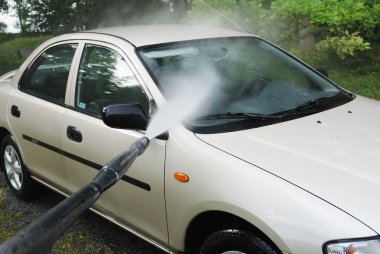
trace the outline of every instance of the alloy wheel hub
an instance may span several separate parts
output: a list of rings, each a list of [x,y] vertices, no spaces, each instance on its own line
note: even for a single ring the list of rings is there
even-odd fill
[[[20,159],[15,149],[12,145],[7,145],[4,151],[4,161],[6,174],[8,179],[12,186],[15,190],[20,190],[22,186],[23,180],[22,170],[21,163]]]

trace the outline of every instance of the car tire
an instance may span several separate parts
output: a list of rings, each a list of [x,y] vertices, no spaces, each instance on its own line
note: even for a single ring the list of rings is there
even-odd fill
[[[16,143],[11,135],[7,135],[1,143],[0,152],[1,150],[0,160],[0,164],[1,168],[4,173],[6,181],[11,190],[19,199],[23,200],[27,200],[33,197],[36,192],[38,188],[37,184],[32,179],[29,172],[26,168],[22,160],[22,158]]]
[[[268,244],[259,238],[252,234],[242,230],[236,229],[223,229],[212,234],[206,239],[199,252],[201,254],[278,254],[278,252]]]

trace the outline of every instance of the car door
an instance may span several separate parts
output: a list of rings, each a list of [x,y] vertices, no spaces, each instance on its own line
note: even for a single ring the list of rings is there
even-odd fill
[[[133,142],[144,135],[141,131],[113,129],[105,125],[101,118],[102,108],[110,104],[129,103],[140,103],[148,115],[148,96],[130,67],[129,59],[116,47],[106,44],[90,42],[85,44],[78,67],[75,92],[72,92],[73,101],[71,110],[66,111],[64,118],[64,126],[67,130],[67,136],[63,140],[63,151],[66,156],[65,161],[69,190],[73,192],[90,182],[102,166],[129,147]],[[164,173],[165,141],[154,138],[144,154],[138,157],[125,176],[111,188],[105,192],[95,206],[96,210],[111,217],[123,225],[142,233],[163,244],[168,242],[164,195]]]
[[[19,145],[23,155],[24,162],[31,172],[40,179],[46,181],[65,191],[67,184],[63,158],[61,154],[61,135],[63,117],[65,110],[65,101],[67,84],[73,60],[78,44],[79,43],[68,43],[54,44],[41,53],[25,71],[22,76],[19,83],[19,89],[14,91],[9,106],[9,122],[13,133]]]

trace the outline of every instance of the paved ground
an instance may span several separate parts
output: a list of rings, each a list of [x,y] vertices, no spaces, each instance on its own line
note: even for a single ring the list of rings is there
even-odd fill
[[[86,212],[78,219],[53,248],[53,253],[121,253],[162,254],[164,253],[151,245],[129,233],[119,227],[91,212]],[[7,186],[2,172],[0,172],[0,242],[2,242],[8,237],[12,235],[20,229],[40,216],[63,199],[61,196],[49,190],[44,190],[41,196],[30,202],[21,201],[14,197],[10,192]]]

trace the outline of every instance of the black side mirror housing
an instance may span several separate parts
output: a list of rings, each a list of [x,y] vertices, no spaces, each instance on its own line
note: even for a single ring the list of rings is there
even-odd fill
[[[104,108],[102,114],[102,118],[104,123],[108,126],[113,128],[128,129],[142,130],[146,130],[149,120],[141,105],[137,103],[133,103],[131,104],[125,104],[111,105]]]

